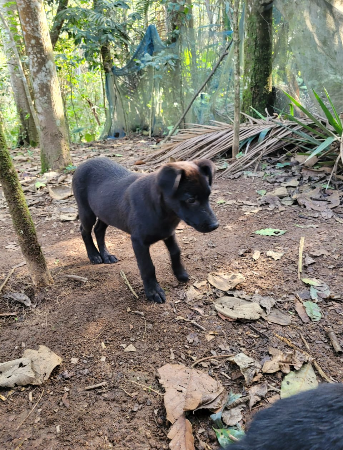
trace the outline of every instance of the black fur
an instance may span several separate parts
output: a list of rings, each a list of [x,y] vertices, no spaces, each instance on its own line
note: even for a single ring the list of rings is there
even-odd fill
[[[226,450],[343,450],[343,384],[322,384],[317,389],[304,392],[288,398],[280,400],[271,406],[259,412],[255,415],[246,435],[239,443],[228,446]]]
[[[106,158],[101,157],[89,160],[80,165],[75,172],[73,179],[73,191],[78,207],[81,224],[81,232],[90,261],[94,264],[118,262],[116,257],[108,252],[105,243],[106,226],[111,225],[130,234],[145,290],[148,299],[160,303],[165,302],[165,294],[156,279],[154,266],[149,253],[149,246],[162,239],[169,250],[174,274],[179,281],[188,281],[188,275],[181,262],[180,249],[175,238],[175,229],[181,219],[198,231],[206,233],[218,228],[218,222],[209,204],[210,187],[214,173],[214,164],[208,160],[202,160],[191,162],[178,162],[165,165],[159,171],[149,174],[140,174],[132,172]],[[95,246],[91,234],[93,225],[98,246],[98,250]]]

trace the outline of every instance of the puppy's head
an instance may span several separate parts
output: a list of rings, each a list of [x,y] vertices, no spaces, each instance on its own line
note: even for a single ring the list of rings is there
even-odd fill
[[[218,222],[209,204],[209,198],[213,178],[215,171],[215,166],[210,160],[204,159],[188,162],[177,162],[167,164],[161,168],[157,176],[158,184],[162,194],[164,202],[168,208],[174,211],[177,216],[198,231],[203,233],[210,232],[218,228]]]

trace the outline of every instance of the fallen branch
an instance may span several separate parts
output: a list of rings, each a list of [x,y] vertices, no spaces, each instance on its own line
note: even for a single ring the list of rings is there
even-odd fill
[[[139,298],[138,296],[133,289],[126,276],[124,272],[122,271],[120,271],[120,274],[123,279],[125,283],[129,288],[130,290],[137,299]]]
[[[129,382],[139,386],[143,388],[145,390],[151,391],[161,396],[165,395],[153,389],[152,388],[139,383],[131,380],[128,380]]]
[[[301,237],[300,239],[299,252],[298,270],[298,279],[302,278],[301,277],[302,268],[303,264],[303,251],[304,247],[305,237]]]
[[[85,390],[93,390],[98,388],[103,387],[107,385],[107,382],[106,381],[93,385],[88,386],[83,389]]]
[[[220,358],[230,358],[236,355],[232,354],[228,354],[230,355],[225,355],[211,356],[200,359],[194,362],[191,366],[191,368],[192,368],[199,363],[208,360],[214,360]]]
[[[2,290],[5,286],[9,279],[13,273],[15,269],[15,267],[13,267],[8,274],[4,281],[0,287],[0,294]]]
[[[341,354],[343,351],[341,346],[339,343],[336,335],[332,329],[328,329],[327,332],[327,334],[336,353]]]

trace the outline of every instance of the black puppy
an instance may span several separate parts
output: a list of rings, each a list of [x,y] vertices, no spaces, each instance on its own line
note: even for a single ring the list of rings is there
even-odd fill
[[[322,384],[317,389],[303,392],[288,398],[280,400],[271,406],[257,413],[254,418],[245,436],[239,443],[228,446],[226,450],[343,450],[343,384]]]
[[[178,162],[165,165],[159,171],[149,174],[138,174],[130,171],[106,158],[101,157],[86,161],[76,169],[73,179],[73,191],[78,207],[81,224],[81,232],[90,261],[95,264],[117,262],[116,257],[108,253],[105,243],[105,231],[109,224],[130,234],[134,250],[143,282],[146,295],[148,299],[158,303],[165,302],[165,294],[156,279],[154,266],[149,253],[149,246],[160,240],[164,240],[170,254],[173,272],[178,280],[184,282],[188,280],[188,275],[181,262],[180,249],[175,238],[175,230],[181,219],[198,231],[204,233],[214,231],[218,226],[218,222],[209,205],[210,188],[215,170],[214,164],[206,159],[190,162]],[[99,250],[95,247],[91,233],[97,218],[94,230]]]

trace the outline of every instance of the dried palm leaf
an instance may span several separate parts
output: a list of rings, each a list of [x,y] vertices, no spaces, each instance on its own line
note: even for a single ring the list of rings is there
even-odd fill
[[[233,128],[231,124],[213,121],[211,125],[206,125],[190,124],[187,129],[180,130],[178,134],[171,137],[170,141],[164,145],[160,149],[149,156],[145,161],[149,163],[160,164],[169,161],[170,158],[178,160],[189,160],[201,158],[206,158],[211,159],[226,154],[232,146],[233,142]],[[244,155],[239,159],[233,162],[223,174],[232,174],[251,166],[255,163],[262,157],[280,148],[289,143],[289,139],[303,127],[291,121],[276,122],[269,118],[267,120],[257,119],[248,116],[249,122],[241,125],[239,139],[241,144],[258,136],[263,137],[258,142],[247,147]]]

